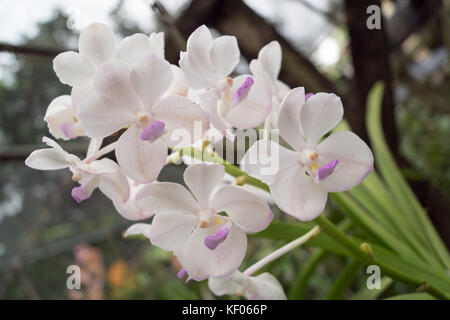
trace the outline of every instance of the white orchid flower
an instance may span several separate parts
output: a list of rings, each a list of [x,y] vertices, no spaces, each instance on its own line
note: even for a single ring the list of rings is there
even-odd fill
[[[173,77],[169,63],[154,53],[150,53],[140,58],[132,67],[122,61],[109,61],[102,64],[98,69],[94,78],[94,87],[97,95],[88,99],[81,105],[77,115],[87,135],[91,137],[105,137],[125,127],[129,127],[119,138],[116,150],[116,156],[119,164],[128,177],[142,183],[149,183],[156,179],[166,162],[168,147],[183,146],[188,145],[202,138],[202,134],[208,129],[209,121],[200,106],[180,95],[173,95],[163,96],[171,84]]]
[[[247,245],[246,233],[254,233],[265,229],[270,223],[272,219],[272,212],[266,202],[255,195],[236,186],[225,186],[217,189],[224,176],[224,168],[217,164],[196,164],[187,168],[184,174],[184,180],[196,199],[182,185],[167,182],[155,183],[143,187],[136,197],[137,205],[142,208],[153,211],[155,216],[151,225],[139,224],[130,227],[126,234],[140,233],[150,237],[151,243],[174,253],[184,268],[179,272],[180,277],[186,272],[191,279],[202,280],[211,277],[221,277],[230,275],[239,267],[245,256]],[[222,216],[221,212],[228,214]]]
[[[72,101],[71,96],[67,95],[57,96],[48,106],[44,119],[47,124],[50,132],[55,138],[60,139],[66,140],[73,139],[77,137],[85,135],[84,131],[80,125],[74,111],[72,107]]]
[[[349,131],[345,131],[332,134],[319,143],[319,140],[341,121],[343,116],[343,108],[339,97],[333,94],[319,93],[312,96],[306,102],[304,88],[295,88],[285,98],[282,103],[279,121],[280,136],[292,147],[293,151],[266,140],[261,140],[252,145],[246,154],[242,162],[242,166],[249,174],[258,178],[268,184],[274,200],[280,209],[302,221],[306,221],[314,219],[324,210],[328,192],[338,192],[348,190],[359,184],[373,169],[373,154],[367,145],[356,135]],[[279,150],[279,170],[271,174],[263,174],[264,166],[259,162],[253,161],[263,154],[267,155]]]
[[[199,97],[201,105],[205,108],[214,127],[226,135],[226,129],[234,128],[245,129],[255,127],[262,123],[270,112],[271,106],[270,90],[264,80],[250,75],[241,75],[233,79],[229,76],[240,60],[240,53],[236,38],[232,36],[221,36],[213,40],[210,31],[206,26],[202,25],[191,34],[187,42],[187,51],[181,53],[179,63],[193,89],[201,90]],[[233,135],[228,135],[229,139],[233,139]],[[259,68],[256,62],[255,69]]]
[[[59,79],[64,84],[71,85],[72,106],[75,112],[84,101],[90,97],[95,96],[95,91],[93,87],[94,76],[98,68],[103,62],[114,60],[121,61],[130,65],[145,55],[150,53],[154,53],[164,59],[164,32],[153,33],[149,36],[139,33],[124,38],[118,43],[111,27],[101,23],[94,23],[89,25],[81,31],[79,39],[79,52],[70,51],[62,53],[55,57],[53,64],[53,68]]]
[[[286,300],[287,298],[281,285],[277,279],[271,274],[266,272],[256,276],[248,276],[236,270],[230,277],[218,278],[209,278],[208,283],[209,288],[216,296],[231,295],[245,296],[248,300]]]
[[[43,137],[43,142],[47,144],[50,148],[36,150],[31,153],[25,161],[25,163],[28,167],[39,170],[56,170],[68,168],[73,174],[72,180],[80,183],[80,186],[72,188],[72,196],[77,202],[81,202],[89,198],[97,187],[109,198],[114,201],[121,202],[126,202],[129,197],[129,185],[126,177],[115,162],[106,158],[89,162],[80,161],[80,158],[63,150],[61,146],[54,141],[47,137]]]
[[[270,113],[265,120],[264,125],[265,131],[267,135],[270,134],[270,130],[278,128],[278,119],[281,103],[284,97],[290,90],[289,86],[277,79],[281,70],[282,54],[281,46],[278,41],[272,41],[266,45],[259,51],[257,59],[251,61],[250,66],[250,70],[255,76],[264,78],[270,89],[272,97],[272,108]]]

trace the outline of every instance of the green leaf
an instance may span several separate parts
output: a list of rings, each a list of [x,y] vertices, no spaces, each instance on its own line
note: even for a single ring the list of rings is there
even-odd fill
[[[410,294],[404,294],[391,297],[390,297],[384,300],[436,300],[436,298],[426,293],[412,293]]]
[[[422,231],[427,243],[434,251],[445,268],[450,269],[450,257],[446,248],[433,226],[428,216],[399,170],[385,140],[382,127],[381,118],[381,109],[384,87],[383,82],[379,82],[374,85],[369,94],[367,105],[367,112],[366,123],[369,135],[374,151],[377,166],[399,205],[404,213],[409,215],[409,218],[413,220],[417,229]]]
[[[355,278],[360,270],[362,266],[361,262],[352,258],[350,258],[348,263],[344,269],[331,288],[329,292],[326,297],[326,299],[331,300],[336,300],[341,299],[346,289],[350,286],[352,282]]]

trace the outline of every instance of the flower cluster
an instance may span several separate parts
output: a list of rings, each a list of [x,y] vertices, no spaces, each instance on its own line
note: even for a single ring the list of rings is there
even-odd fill
[[[247,252],[247,234],[262,231],[271,223],[273,215],[270,207],[261,193],[245,186],[228,183],[223,165],[203,163],[190,165],[184,172],[184,182],[188,188],[176,183],[156,181],[160,172],[179,148],[204,144],[213,132],[233,141],[236,137],[232,129],[247,129],[263,126],[267,132],[276,129],[291,148],[287,149],[268,139],[269,135],[253,144],[240,164],[248,174],[265,182],[271,190],[270,200],[287,213],[301,220],[312,220],[324,210],[328,192],[348,190],[363,180],[373,168],[372,153],[365,143],[351,132],[334,133],[320,141],[343,117],[343,107],[337,95],[324,93],[306,94],[303,88],[291,89],[278,79],[282,57],[281,46],[275,41],[265,45],[249,66],[251,73],[235,76],[233,72],[240,61],[240,52],[234,36],[219,36],[214,40],[207,26],[198,27],[188,39],[186,52],[181,52],[178,66],[169,64],[164,57],[164,33],[135,34],[118,41],[111,28],[98,23],[87,26],[79,35],[79,52],[63,52],[54,59],[53,68],[60,81],[72,88],[70,94],[57,97],[50,103],[44,118],[51,134],[56,139],[69,140],[81,137],[90,141],[84,159],[67,152],[57,143],[46,136],[42,140],[50,147],[34,151],[26,160],[27,166],[40,170],[70,169],[73,181],[79,184],[72,189],[72,197],[78,202],[87,200],[97,188],[109,198],[118,212],[127,220],[138,221],[153,217],[151,223],[136,223],[126,231],[126,235],[140,234],[149,238],[152,244],[172,252],[183,265],[177,276],[195,280],[209,279],[209,285],[214,294],[240,294],[252,299],[286,299],[281,285],[272,275],[265,273],[254,277],[238,271]],[[275,156],[279,164],[276,172],[264,173],[264,164],[258,159],[261,154]],[[105,145],[103,139],[118,134],[117,142]],[[117,162],[103,156],[114,150]],[[174,153],[168,157],[169,149]]]

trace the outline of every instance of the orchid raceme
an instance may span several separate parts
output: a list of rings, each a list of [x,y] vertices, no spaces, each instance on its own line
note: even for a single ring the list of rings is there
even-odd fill
[[[231,139],[235,138],[227,129],[233,128],[246,129],[255,127],[262,123],[270,112],[272,105],[269,84],[261,77],[246,75],[241,75],[232,79],[230,75],[240,60],[240,53],[236,38],[232,36],[221,36],[213,40],[210,32],[207,27],[203,25],[198,28],[192,33],[187,41],[187,52],[182,52],[179,63],[193,89],[197,89],[200,102],[207,112],[214,127]],[[254,68],[259,74],[263,73],[259,62],[255,61]]]
[[[280,209],[302,221],[312,220],[322,213],[325,207],[328,192],[338,192],[348,190],[359,184],[373,169],[374,160],[371,150],[360,138],[350,131],[333,133],[320,142],[321,138],[334,128],[343,119],[343,109],[341,101],[335,94],[319,93],[315,94],[306,100],[304,88],[294,88],[283,100],[279,117],[280,136],[291,146],[293,150],[287,149],[271,141],[261,140],[255,143],[248,151],[242,162],[244,170],[268,184],[274,200]],[[263,174],[265,165],[253,160],[261,154],[271,154],[278,151],[279,170],[272,174]]]
[[[224,278],[209,278],[208,285],[212,292],[217,296],[232,295],[244,296],[250,300],[287,300],[286,296],[282,287],[278,280],[271,274],[266,272],[253,277],[254,276],[247,276],[237,270],[231,276]]]
[[[181,185],[166,182],[154,183],[143,187],[136,196],[137,205],[141,208],[156,213],[151,225],[139,224],[128,230],[127,234],[141,233],[148,236],[153,244],[172,252],[177,256],[190,279],[201,280],[210,277],[225,277],[236,271],[242,262],[246,253],[247,243],[246,233],[255,233],[265,229],[270,223],[272,219],[272,213],[267,203],[256,195],[236,186],[223,186],[217,189],[224,176],[224,167],[217,164],[196,164],[187,168],[184,174],[184,180],[195,198]]]
[[[227,295],[242,296],[248,299],[287,299],[283,287],[271,273],[255,274],[266,267],[276,276],[279,269],[272,268],[278,258],[306,243],[356,259],[352,264],[379,264],[389,278],[417,285],[427,281],[436,296],[446,296],[446,281],[435,281],[446,272],[436,268],[436,274],[422,276],[422,270],[428,270],[428,260],[448,263],[445,249],[427,225],[425,211],[413,202],[396,206],[399,194],[413,198],[405,183],[398,183],[394,178],[373,174],[358,188],[346,193],[332,195],[333,203],[342,213],[349,213],[348,227],[353,217],[359,222],[353,225],[377,240],[371,243],[347,235],[323,216],[329,192],[335,193],[349,190],[361,183],[373,171],[374,159],[371,150],[357,135],[349,131],[336,132],[335,128],[343,118],[344,109],[340,98],[332,93],[306,93],[303,87],[290,88],[279,79],[283,54],[277,41],[268,42],[248,65],[251,74],[235,74],[246,62],[241,58],[237,40],[234,36],[221,35],[214,38],[207,26],[200,26],[189,36],[185,52],[181,52],[177,66],[165,60],[164,33],[136,34],[119,39],[107,25],[96,23],[84,28],[80,35],[78,52],[64,52],[54,59],[53,68],[61,82],[70,86],[70,92],[56,97],[48,106],[44,119],[52,136],[63,141],[61,145],[47,137],[42,138],[48,148],[33,151],[25,161],[26,165],[37,170],[69,169],[77,185],[70,194],[78,203],[88,199],[97,187],[109,198],[117,212],[126,220],[137,221],[126,230],[125,235],[143,235],[154,245],[174,255],[178,279],[208,280],[209,289],[217,296]],[[287,242],[259,255],[263,257],[241,272],[248,262],[243,260],[261,247],[251,242],[254,237],[265,237]],[[420,234],[421,226],[407,232],[398,232],[409,226],[401,215],[389,217],[389,205],[396,209],[409,211],[418,216],[429,234]],[[164,180],[168,175],[159,173],[167,165],[182,165],[185,186]],[[70,139],[90,142],[84,156],[69,153],[63,149]],[[379,167],[395,176],[395,163],[384,160]],[[410,257],[418,269],[410,274],[406,272]],[[388,185],[392,189],[372,197],[374,191]],[[371,141],[378,161],[377,148],[382,140]],[[272,208],[282,220],[272,223]],[[330,245],[326,236],[339,242],[338,246]],[[249,238],[251,250],[247,251],[247,234],[257,234]],[[288,217],[284,213],[303,221],[316,220],[305,224]],[[225,146],[223,159],[216,146]],[[279,144],[272,132],[279,132]],[[288,277],[283,277],[283,286],[288,284]],[[219,140],[210,137],[218,131]],[[116,157],[106,158],[113,150]],[[430,249],[424,254],[419,254],[423,248]],[[300,276],[299,288],[305,284]],[[405,261],[393,259],[400,255]],[[387,146],[380,156],[388,153]],[[440,254],[436,259],[433,249]]]

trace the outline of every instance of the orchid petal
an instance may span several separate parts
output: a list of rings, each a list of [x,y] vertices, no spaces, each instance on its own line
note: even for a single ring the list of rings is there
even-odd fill
[[[152,143],[141,140],[139,128],[133,125],[120,136],[116,149],[116,157],[119,164],[122,169],[127,176],[136,181],[143,183],[148,183],[155,180],[166,163],[168,149],[166,143],[160,139]]]
[[[224,167],[218,164],[195,164],[190,166],[185,170],[184,175],[184,181],[196,198],[198,203],[200,207],[204,209],[208,208],[210,201],[211,196],[216,186],[218,186],[222,180],[224,176],[225,172]]]
[[[94,161],[97,163],[101,163],[102,166],[109,167],[114,170],[113,173],[101,174],[99,181],[99,189],[109,198],[114,201],[118,201],[125,202],[128,200],[130,193],[130,187],[126,176],[125,176],[120,168],[114,161],[106,158],[100,160]]]
[[[317,152],[328,161],[337,159],[339,162],[331,175],[321,182],[321,186],[330,192],[338,192],[350,189],[359,184],[373,169],[374,158],[370,149],[364,141],[355,134],[349,131],[343,131],[331,135],[318,145]]]
[[[136,223],[132,225],[125,231],[124,236],[125,237],[127,237],[137,235],[142,235],[148,238],[150,237],[150,229],[151,225],[150,224],[142,223]]]
[[[287,298],[282,286],[278,280],[274,276],[266,272],[251,278],[253,288],[256,292],[258,299],[265,300],[286,300]]]
[[[227,111],[225,118],[232,125],[240,129],[246,129],[255,127],[261,124],[270,113],[272,105],[272,97],[266,83],[263,80],[256,77],[250,91],[249,91],[247,96]],[[243,85],[248,77],[248,75],[237,76],[233,81],[233,86],[232,91],[235,92]]]
[[[78,53],[72,51],[68,51],[57,55],[53,61],[53,68],[60,81],[64,84],[72,86],[80,86],[88,84],[92,80],[95,70],[94,68],[86,57]]]
[[[213,228],[204,229],[200,228],[196,228],[183,248],[175,252],[178,258],[188,274],[190,278],[199,281],[211,277],[225,277],[231,275],[240,265],[244,259],[247,247],[247,241],[245,233],[237,227],[232,225],[227,237],[215,250],[211,250],[206,247],[203,240],[210,235],[216,232],[216,230],[208,230]]]
[[[116,59],[123,61],[130,65],[132,65],[137,61],[143,56],[152,52],[149,37],[141,33],[137,33],[130,36],[124,38],[120,43],[116,53]]]
[[[213,41],[210,53],[210,58],[213,69],[216,71],[220,78],[226,78],[234,69],[239,62],[240,58],[240,53],[236,37],[232,36],[220,36]]]
[[[165,182],[160,183],[154,183],[143,187],[136,195],[136,203],[141,209],[154,212],[156,214],[185,213],[195,215],[200,209],[197,203],[187,189],[180,185],[175,183]]]
[[[303,131],[301,126],[300,117],[301,108],[305,102],[305,93],[304,88],[300,87],[291,90],[285,97],[282,102],[278,121],[278,127],[280,132],[280,136],[295,150],[299,151],[305,143],[303,135]]]
[[[149,35],[149,38],[151,50],[151,51],[158,55],[159,57],[164,58],[165,42],[165,37],[164,32],[154,32]]]
[[[118,60],[111,61],[104,62],[99,68],[98,66],[94,79],[94,86],[95,90],[99,96],[107,98],[114,101],[116,105],[120,108],[122,112],[135,113],[141,110],[140,104],[134,92],[130,79],[130,73],[131,69],[130,66],[123,62]]]
[[[316,145],[320,138],[335,127],[342,119],[343,115],[343,107],[340,98],[334,94],[318,93],[308,99],[301,109],[300,114],[301,124],[307,144],[312,146]]]
[[[204,241],[205,246],[209,249],[211,250],[215,250],[219,244],[220,245],[223,241],[225,241],[227,237],[231,227],[232,223],[233,222],[229,221],[228,222],[220,226],[220,227],[217,232],[213,235],[207,236]]]
[[[42,170],[54,170],[63,169],[69,167],[69,163],[63,155],[57,151],[53,149],[41,149],[33,151],[25,160],[25,164],[29,167],[33,169]]]
[[[102,138],[110,135],[127,126],[135,120],[136,116],[133,110],[128,109],[126,105],[120,105],[113,100],[107,97],[100,97],[96,96],[88,99],[81,105],[77,113],[78,118],[87,135],[93,138]]]
[[[278,171],[282,168],[290,164],[298,161],[298,154],[291,150],[289,150],[270,140],[259,140],[250,147],[241,161],[240,165],[248,174],[270,185],[274,180]]]
[[[209,122],[207,117],[200,106],[184,97],[176,95],[172,95],[161,99],[157,104],[153,106],[152,113],[157,119],[162,121],[166,124],[167,132],[166,136],[167,142],[171,147],[181,147],[193,144],[195,142],[201,139],[209,127]]]
[[[167,90],[172,82],[173,76],[170,65],[168,62],[154,53],[149,53],[140,58],[133,66],[130,74],[130,78],[133,88],[140,100],[146,110],[151,110],[152,106],[158,101]]]
[[[274,200],[280,209],[302,221],[309,221],[314,219],[324,211],[327,198],[327,192],[320,184],[316,184],[311,177],[306,175],[304,167],[297,163],[294,163],[284,168],[280,169],[274,182],[269,186]]]
[[[255,233],[264,230],[271,222],[273,215],[271,210],[266,201],[252,193],[236,186],[225,186],[216,191],[211,201],[211,206],[218,212],[225,211],[233,223],[243,230],[248,233]]]
[[[168,251],[175,251],[183,247],[186,243],[197,223],[197,218],[193,215],[178,213],[170,213],[166,214],[157,214],[153,219],[150,229],[150,239],[152,244]]]
[[[107,25],[100,23],[93,23],[83,29],[80,35],[79,40],[79,50],[81,54],[87,56],[93,65],[97,66],[106,61],[113,58],[115,53],[116,45],[116,40],[112,29]]]
[[[281,47],[278,41],[272,41],[266,45],[259,51],[257,59],[260,61],[264,70],[272,80],[277,80],[281,67],[282,56],[282,52]]]
[[[208,281],[208,286],[211,291],[217,296],[230,295],[234,295],[238,292],[239,288],[239,285],[237,284],[229,278],[214,278],[210,277]]]

